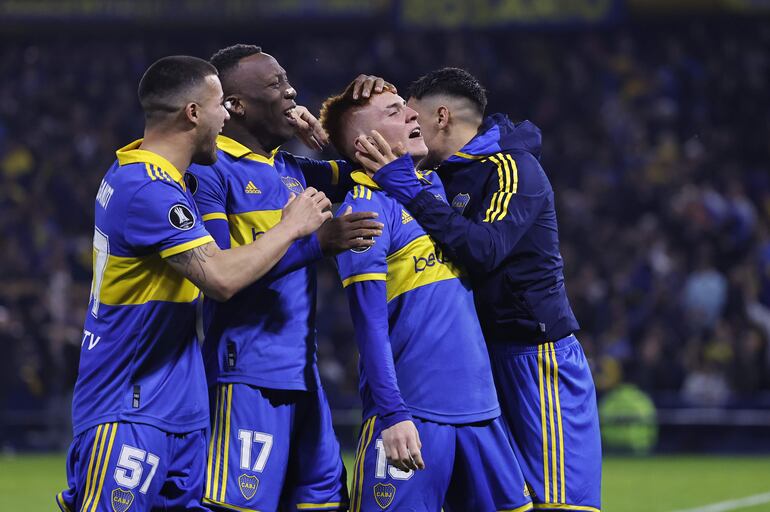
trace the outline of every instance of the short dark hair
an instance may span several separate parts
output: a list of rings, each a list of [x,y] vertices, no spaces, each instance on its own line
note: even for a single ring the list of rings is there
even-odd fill
[[[408,98],[421,99],[426,96],[445,95],[464,98],[472,102],[478,110],[479,114],[483,115],[487,104],[486,90],[474,76],[464,69],[451,67],[445,67],[428,73],[412,83],[408,89]]]
[[[262,53],[261,47],[253,45],[241,44],[236,44],[219,50],[213,54],[209,61],[218,71],[220,76],[224,79],[224,77],[237,67],[241,59],[257,54]]]
[[[163,57],[154,62],[146,71],[140,81],[138,89],[138,96],[143,110],[147,119],[159,114],[174,112],[182,106],[181,96],[203,83],[206,77],[217,74],[217,70],[205,60],[195,57],[182,55]]]

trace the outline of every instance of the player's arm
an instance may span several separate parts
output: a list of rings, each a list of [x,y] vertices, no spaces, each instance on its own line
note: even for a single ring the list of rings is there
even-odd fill
[[[321,192],[308,188],[301,194],[293,198],[284,208],[281,221],[257,240],[245,246],[222,250],[213,242],[170,255],[165,258],[170,265],[200,288],[206,296],[219,301],[226,301],[240,290],[264,276],[280,259],[294,241],[310,234],[331,217],[331,213],[327,211],[330,205],[328,198]]]
[[[548,201],[549,190],[540,178],[539,164],[534,158],[506,159],[492,159],[486,164],[496,166],[497,179],[490,180],[485,190],[485,208],[483,218],[469,219],[456,212],[451,206],[425,189],[415,175],[408,155],[399,157],[390,152],[386,142],[377,133],[376,146],[365,138],[360,138],[365,153],[360,153],[362,162],[369,171],[374,173],[373,178],[382,188],[402,202],[427,233],[439,242],[453,260],[461,264],[471,273],[487,273],[498,267],[508,256],[521,238],[533,224]]]
[[[355,329],[355,335],[360,355],[361,371],[369,385],[379,418],[384,427],[383,440],[389,462],[402,470],[422,468],[419,436],[409,411],[403,399],[398,385],[389,334],[388,311],[385,280],[387,273],[386,257],[390,242],[390,227],[378,198],[362,193],[355,199],[350,196],[342,207],[345,212],[349,206],[355,211],[363,209],[376,211],[384,221],[383,233],[372,247],[363,251],[346,251],[337,256],[338,270],[346,290]]]

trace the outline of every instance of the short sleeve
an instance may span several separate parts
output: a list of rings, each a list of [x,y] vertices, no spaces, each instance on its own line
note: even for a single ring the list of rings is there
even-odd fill
[[[127,213],[125,224],[125,240],[141,252],[157,252],[164,258],[189,250],[214,241],[205,228],[195,207],[182,190],[173,184],[153,180],[140,188],[134,196]]]
[[[345,191],[350,189],[354,184],[350,178],[350,174],[353,169],[350,163],[343,160],[317,160],[299,156],[295,156],[296,161],[302,172],[305,178],[307,185],[313,187],[326,193],[333,202],[339,202],[344,197]]]
[[[343,215],[348,206],[352,207],[352,212],[376,212],[380,221],[384,224],[382,235],[376,238],[374,245],[363,249],[353,249],[342,252],[337,257],[338,271],[344,287],[356,282],[375,280],[385,280],[387,273],[387,264],[386,259],[390,245],[390,226],[380,200],[370,189],[357,184],[347,196],[338,211],[337,216]]]

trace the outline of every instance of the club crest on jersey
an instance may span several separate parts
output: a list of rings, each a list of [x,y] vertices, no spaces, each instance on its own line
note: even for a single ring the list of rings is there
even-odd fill
[[[112,491],[111,498],[111,506],[114,512],[127,512],[134,500],[134,496],[131,491],[118,488]]]
[[[195,195],[198,189],[198,181],[197,177],[189,172],[186,172],[184,176],[184,180],[188,189],[192,195]]]
[[[285,186],[292,192],[296,194],[301,194],[304,190],[304,188],[300,182],[295,178],[288,176],[282,176],[281,179]]]
[[[382,509],[386,509],[392,502],[395,496],[396,491],[396,487],[391,483],[385,484],[379,483],[374,486],[374,496],[377,503]]]
[[[243,474],[239,476],[238,481],[240,491],[244,497],[248,500],[253,498],[257,491],[259,485],[259,481],[256,476]]]
[[[176,228],[183,231],[191,229],[194,225],[195,218],[191,210],[185,204],[175,204],[170,209],[168,213],[168,219],[171,225]]]
[[[452,202],[451,206],[457,210],[458,210],[461,215],[467,206],[470,200],[470,195],[466,193],[462,193],[455,196]]]

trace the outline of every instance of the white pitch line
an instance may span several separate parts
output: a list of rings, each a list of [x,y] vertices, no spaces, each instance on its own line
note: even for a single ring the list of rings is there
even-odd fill
[[[700,507],[675,511],[676,512],[724,512],[736,510],[743,508],[761,504],[770,503],[770,492],[739,498],[738,499],[719,502]]]

